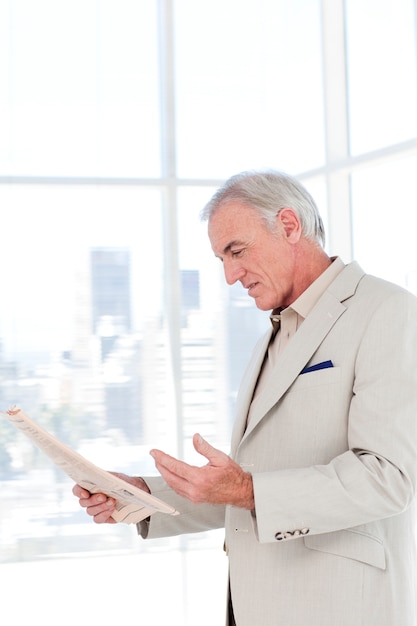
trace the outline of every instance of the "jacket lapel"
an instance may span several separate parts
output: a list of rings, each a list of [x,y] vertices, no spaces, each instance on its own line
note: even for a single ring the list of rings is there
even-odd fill
[[[343,301],[352,296],[356,289],[358,283],[364,273],[356,263],[352,263],[345,268],[332,284],[325,292],[292,339],[288,347],[279,355],[274,370],[276,384],[270,387],[257,397],[252,406],[251,419],[247,425],[247,416],[255,385],[260,372],[271,334],[270,331],[259,343],[253,359],[242,381],[241,392],[238,399],[236,421],[232,439],[232,452],[236,451],[240,441],[245,440],[268,412],[279,400],[285,393],[300,373],[336,322],[346,309]]]

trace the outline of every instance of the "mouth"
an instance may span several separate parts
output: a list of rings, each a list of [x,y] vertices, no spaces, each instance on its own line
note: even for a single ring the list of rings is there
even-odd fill
[[[248,292],[248,295],[252,295],[252,292],[256,287],[259,283],[258,282],[254,282],[254,283],[249,284],[246,288]]]

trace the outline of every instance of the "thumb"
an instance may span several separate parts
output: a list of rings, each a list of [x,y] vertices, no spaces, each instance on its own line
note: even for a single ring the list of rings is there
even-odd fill
[[[203,456],[207,458],[210,463],[218,465],[219,464],[224,464],[229,458],[225,453],[210,445],[200,434],[196,433],[193,437],[193,444],[196,451]]]

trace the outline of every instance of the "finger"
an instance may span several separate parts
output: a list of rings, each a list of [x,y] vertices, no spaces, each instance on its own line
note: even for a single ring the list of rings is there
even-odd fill
[[[151,456],[154,458],[156,466],[159,471],[162,469],[174,475],[179,477],[186,478],[189,473],[191,466],[159,450],[154,449],[150,451]]]
[[[188,478],[184,475],[186,471],[181,471],[181,469],[167,467],[161,463],[155,462],[155,466],[156,468],[167,483],[172,487],[178,488],[180,485],[188,482]]]
[[[98,524],[107,523],[111,524],[115,524],[116,522],[112,517],[112,511],[107,510],[99,513],[93,516],[93,519],[94,523]]]
[[[72,490],[73,495],[74,495],[79,498],[86,499],[91,495],[90,492],[80,486],[81,485],[75,484]]]
[[[113,512],[114,514],[115,507],[112,507],[112,508],[102,511],[93,515],[93,519],[95,524],[116,524],[117,522],[112,517]]]
[[[85,508],[89,516],[95,517],[99,515],[105,518],[111,516],[115,509],[115,503],[114,499],[109,498],[104,502],[94,503],[94,499],[90,498]]]
[[[229,460],[229,457],[225,453],[210,445],[200,434],[196,433],[193,437],[193,444],[196,451],[203,456],[209,460],[209,462],[215,465],[223,464]]]
[[[163,460],[166,464],[168,461],[174,461],[178,460],[160,450],[156,449],[150,449],[150,454],[153,458],[159,462],[163,462]]]
[[[156,466],[158,470],[162,469],[171,474],[177,476],[183,477],[185,473],[185,469],[186,463],[178,460],[168,454],[159,450],[151,450],[150,454],[153,458]]]
[[[102,493],[98,493],[96,494],[92,494],[89,499],[90,505],[104,505],[109,508],[114,508],[116,503],[115,499],[111,497],[109,497]]]
[[[97,494],[88,494],[88,498],[80,498],[79,501],[80,504],[83,508],[92,509],[97,506],[99,510],[104,509],[106,510],[111,509],[113,510],[115,506],[115,500],[112,498],[108,498],[105,494],[99,493]]]
[[[149,453],[154,460],[159,466],[164,467],[168,470],[176,474],[176,468],[183,464],[182,462],[166,453],[161,450],[151,450]]]

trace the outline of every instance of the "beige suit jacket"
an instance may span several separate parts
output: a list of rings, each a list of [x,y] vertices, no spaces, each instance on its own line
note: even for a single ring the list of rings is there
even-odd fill
[[[204,530],[225,525],[230,567],[230,584],[237,626],[417,626],[415,554],[417,459],[417,300],[409,292],[366,274],[353,262],[331,284],[280,356],[275,367],[275,383],[257,397],[247,425],[248,410],[269,339],[269,332],[258,344],[241,385],[231,455],[254,477],[255,512],[232,507],[196,506],[176,496],[160,479],[147,479],[153,493],[171,502],[183,513],[177,518],[155,514],[151,519],[148,538]],[[333,367],[302,373],[304,368],[331,360]]]

